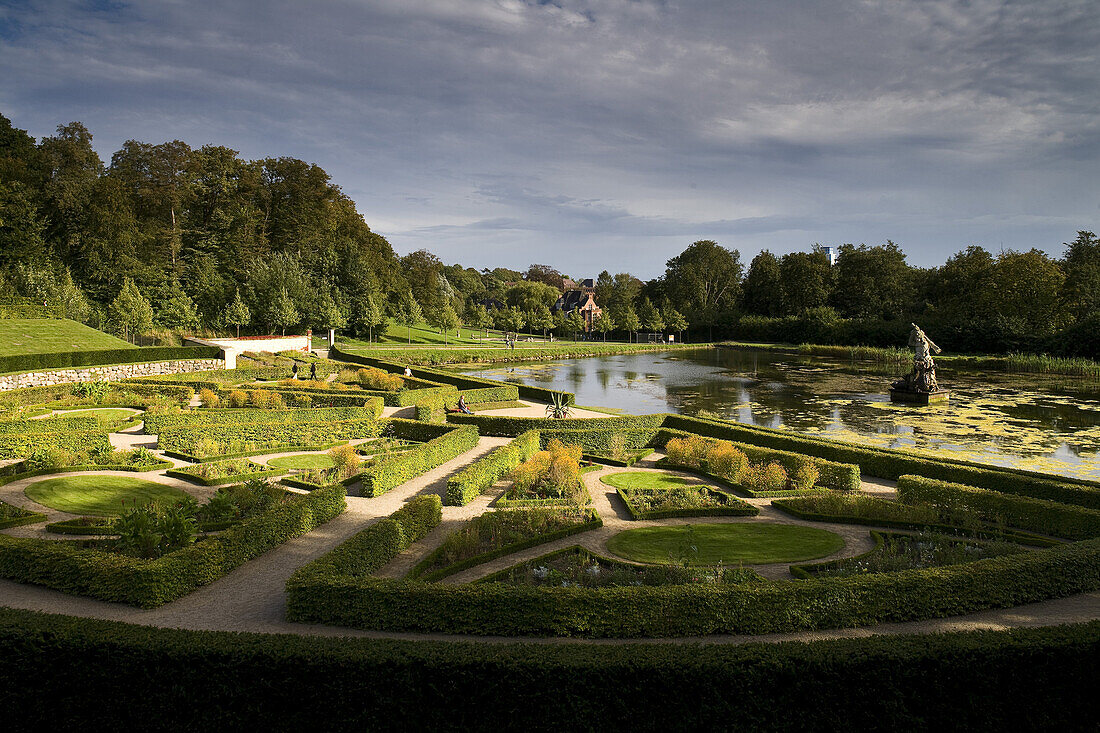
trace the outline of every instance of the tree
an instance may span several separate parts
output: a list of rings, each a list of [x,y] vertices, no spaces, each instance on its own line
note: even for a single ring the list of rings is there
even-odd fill
[[[663,332],[666,323],[658,310],[648,298],[644,298],[638,312],[638,316],[641,324],[646,330],[654,332]]]
[[[567,314],[560,310],[552,312],[552,323],[551,330],[561,338],[568,327],[567,323],[568,319]]]
[[[554,326],[554,319],[548,307],[544,305],[540,305],[527,313],[527,323],[529,328],[534,331],[541,331],[545,340],[547,331]]]
[[[844,244],[840,246],[835,268],[835,287],[832,301],[842,316],[850,318],[880,318],[891,319],[901,317],[913,299],[913,283],[911,269],[905,262],[905,255],[895,243],[888,240],[886,244],[873,247]]]
[[[1079,320],[1083,320],[1100,311],[1100,240],[1092,231],[1078,231],[1076,241],[1063,245],[1067,248],[1062,265],[1066,275],[1062,298],[1064,306]]]
[[[191,299],[183,290],[178,280],[174,278],[158,301],[156,312],[156,321],[161,327],[174,330],[185,330],[197,327],[199,318],[197,309]]]
[[[0,179],[0,267],[46,260],[48,252],[44,237],[46,225],[32,199],[33,192],[17,181],[6,185]]]
[[[739,299],[742,268],[737,250],[727,250],[711,240],[702,240],[694,243],[677,256],[667,261],[664,282],[666,291],[678,309],[686,313],[694,323],[707,324],[713,341],[713,326],[725,314],[733,311]]]
[[[271,306],[270,310],[269,317],[273,326],[281,328],[281,332],[284,336],[286,328],[300,322],[301,316],[290,297],[287,288],[283,287],[276,296]]]
[[[486,330],[493,325],[492,318],[487,309],[484,305],[477,304],[468,310],[466,322],[471,327],[481,330],[483,339]]]
[[[411,325],[415,322],[420,322],[423,318],[423,313],[411,290],[407,290],[403,292],[397,305],[397,314],[399,319],[404,321],[407,327],[407,333],[408,343],[411,344]]]
[[[579,310],[574,310],[567,316],[567,327],[573,332],[573,340],[576,341],[578,332],[583,332],[585,328],[585,320]]]
[[[616,328],[616,324],[608,310],[603,310],[594,320],[592,326],[594,331],[600,332],[603,336],[604,343],[607,339],[607,334]]]
[[[128,340],[151,328],[153,323],[153,314],[152,307],[140,292],[133,280],[127,277],[123,282],[120,292],[112,302],[109,309],[109,316],[116,329],[120,333]]]
[[[608,270],[604,270],[599,273],[595,283],[594,292],[596,302],[601,308],[606,309],[612,305],[612,296],[614,292],[614,279]]]
[[[1005,251],[998,256],[994,273],[995,305],[997,314],[1010,323],[1015,331],[1034,336],[1046,336],[1066,325],[1066,319],[1060,298],[1065,276],[1057,262],[1040,250],[1034,249],[1027,252]]]
[[[251,320],[251,313],[249,309],[242,299],[239,288],[237,288],[234,300],[226,307],[224,318],[227,324],[236,327],[236,334],[239,339],[240,336],[240,327],[248,325]]]
[[[615,315],[615,321],[628,332],[628,342],[630,334],[636,334],[641,326],[640,320],[633,308],[627,308]]]
[[[955,324],[992,320],[996,313],[994,278],[996,262],[993,256],[982,247],[970,246],[966,250],[955,254],[933,273],[928,294],[932,300],[938,313]]]
[[[401,267],[414,297],[419,304],[423,312],[430,313],[440,310],[449,299],[440,287],[440,277],[443,272],[443,265],[439,258],[427,250],[422,249],[411,253],[401,258]]]
[[[329,329],[338,330],[347,326],[348,321],[342,309],[328,293],[323,293],[312,316],[313,325],[319,330],[325,330]]]
[[[524,279],[529,282],[538,282],[543,283],[551,287],[560,292],[563,285],[563,277],[559,271],[549,265],[535,264],[531,264],[524,276]]]
[[[664,318],[667,328],[678,333],[678,338],[682,343],[682,334],[688,327],[688,323],[684,316],[674,309],[669,308],[664,314]]]
[[[461,323],[456,313],[450,304],[446,304],[440,312],[437,322],[440,328],[442,329],[445,336],[445,344],[448,343],[447,338],[450,330],[459,328]]]
[[[523,327],[526,321],[525,314],[517,307],[513,306],[502,312],[505,314],[505,320],[506,330],[518,333]]]
[[[764,250],[754,257],[749,267],[743,286],[743,309],[748,313],[773,317],[782,314],[783,284],[779,259],[768,250]]]
[[[378,305],[374,297],[368,294],[360,303],[359,321],[368,328],[368,343],[373,341],[374,329],[381,325],[385,322],[385,316],[383,311]]]
[[[827,305],[832,292],[833,272],[827,256],[817,248],[811,252],[795,252],[784,255],[780,260],[781,292],[781,312],[787,315],[799,315],[807,310]]]
[[[531,311],[541,307],[552,307],[561,294],[558,290],[542,282],[519,282],[509,287],[505,293],[505,299],[508,305],[517,307],[523,311]]]

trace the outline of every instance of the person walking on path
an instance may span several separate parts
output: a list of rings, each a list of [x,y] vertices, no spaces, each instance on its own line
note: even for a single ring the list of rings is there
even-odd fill
[[[315,382],[317,375],[316,362],[312,362],[310,366],[310,380]]]
[[[292,367],[292,379],[297,380],[298,378],[298,364],[295,360]]]
[[[407,377],[412,377],[412,372],[409,366],[407,365],[404,370],[404,376]]]

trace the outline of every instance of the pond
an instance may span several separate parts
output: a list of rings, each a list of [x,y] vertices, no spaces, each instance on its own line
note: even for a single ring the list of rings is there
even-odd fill
[[[917,407],[891,404],[886,390],[889,383],[904,367],[762,351],[723,349],[694,350],[463,367],[460,371],[490,378],[574,392],[580,405],[600,406],[632,414],[671,412],[693,415],[703,410],[729,420],[887,447],[931,449],[954,457],[1100,480],[1100,382],[1048,375],[962,372],[941,366],[938,370],[939,383],[953,392],[947,405]]]

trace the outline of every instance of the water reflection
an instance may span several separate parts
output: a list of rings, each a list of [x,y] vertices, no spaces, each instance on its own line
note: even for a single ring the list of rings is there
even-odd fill
[[[950,405],[915,407],[891,404],[885,389],[899,367],[755,351],[703,350],[664,354],[639,354],[514,364],[500,367],[472,366],[463,370],[495,379],[575,392],[579,403],[613,408],[634,414],[670,411],[689,415],[708,410],[726,419],[888,447],[914,447],[1002,465],[1013,465],[1090,478],[1100,478],[1100,384],[1038,375],[960,373],[941,367],[940,382],[954,391]]]

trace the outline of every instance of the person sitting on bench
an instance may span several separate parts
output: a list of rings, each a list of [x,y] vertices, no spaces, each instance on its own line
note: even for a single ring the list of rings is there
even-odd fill
[[[473,414],[473,412],[469,409],[464,400],[464,396],[460,395],[457,405],[457,409],[461,412],[467,414]]]

